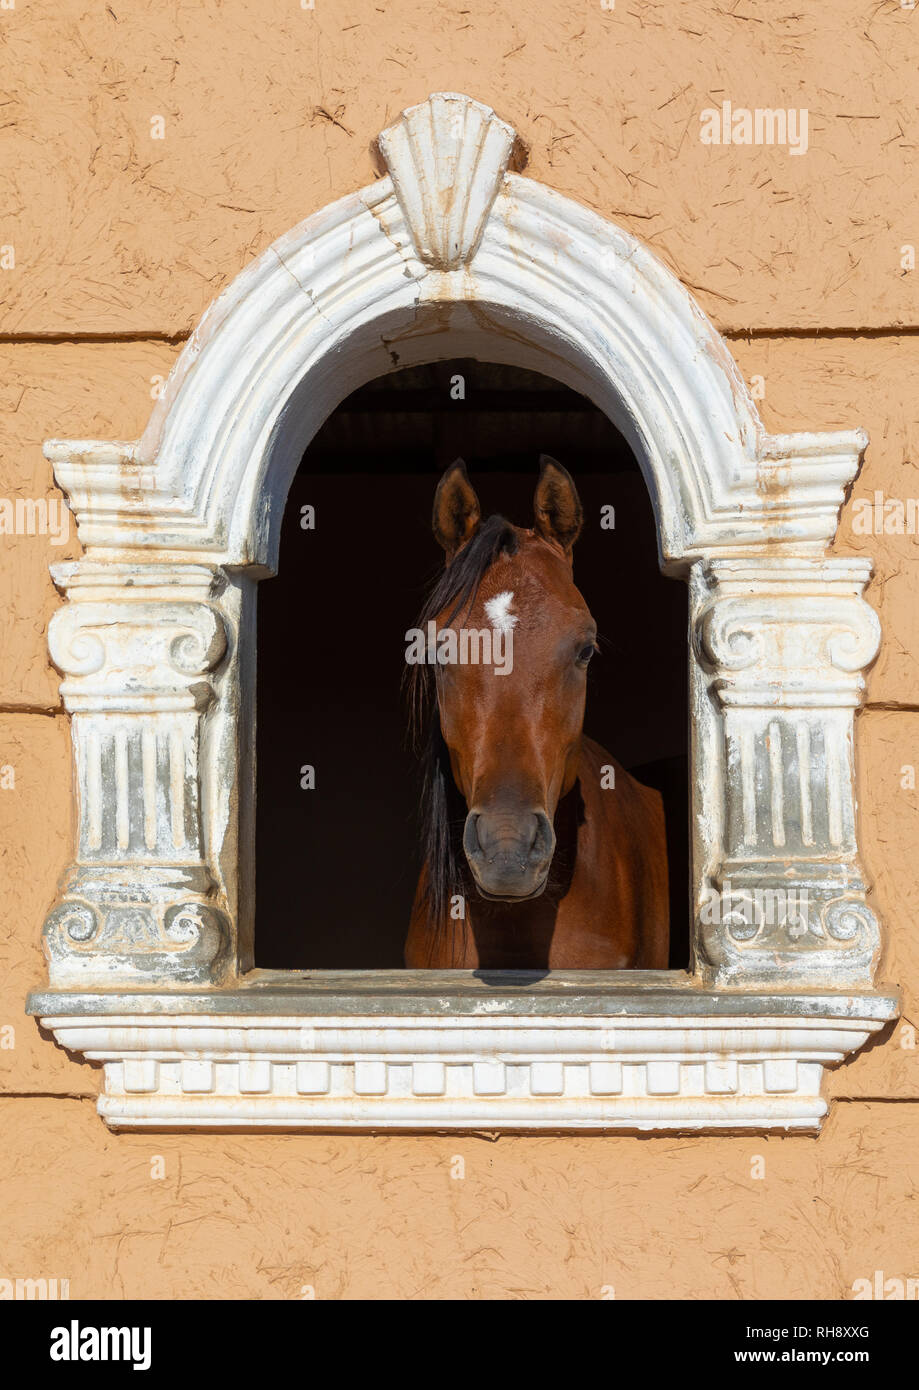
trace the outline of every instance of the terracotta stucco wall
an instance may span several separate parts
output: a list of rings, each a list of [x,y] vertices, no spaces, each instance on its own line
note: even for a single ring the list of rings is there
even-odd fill
[[[873,440],[839,528],[839,552],[873,554],[879,571],[868,596],[883,618],[885,641],[857,727],[863,848],[888,933],[882,979],[902,986],[906,1019],[919,1019],[919,948],[911,920],[919,895],[919,797],[906,770],[919,764],[917,536],[855,534],[852,509],[862,496],[919,497],[913,391],[919,368],[919,271],[904,269],[904,246],[919,237],[916,119],[919,14],[892,1],[718,6],[711,0],[544,5],[466,0],[461,8],[419,0],[315,0],[315,8],[216,0],[160,6],[17,3],[0,11],[0,49],[7,74],[0,196],[0,408],[0,498],[57,496],[39,445],[49,435],[132,439],[142,431],[156,389],[209,300],[255,255],[302,217],[377,176],[371,139],[402,108],[438,89],[468,91],[515,125],[527,147],[528,172],[641,236],[678,274],[729,340],[747,381],[762,378],[761,414],[770,430],[866,426]],[[306,1284],[320,1297],[599,1297],[607,1284],[621,1296],[848,1297],[856,1277],[919,1274],[919,1221],[909,1173],[919,1131],[919,1053],[902,1023],[829,1080],[836,1106],[820,1139],[430,1138],[109,1135],[93,1112],[97,1072],[66,1057],[22,1014],[25,993],[43,974],[38,930],[70,851],[72,819],[69,737],[44,641],[55,599],[47,562],[77,553],[75,540],[0,535],[0,1134],[0,1277],[69,1278],[72,1296],[299,1298]],[[728,99],[733,105],[808,108],[808,150],[703,145],[698,114]]]

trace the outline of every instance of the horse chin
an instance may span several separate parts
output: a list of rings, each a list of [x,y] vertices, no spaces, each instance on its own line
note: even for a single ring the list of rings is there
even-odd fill
[[[489,892],[476,880],[476,888],[479,896],[488,901],[508,905],[527,902],[539,897],[544,893],[548,880],[548,870],[537,886],[530,893],[520,894],[509,893],[501,894]]]

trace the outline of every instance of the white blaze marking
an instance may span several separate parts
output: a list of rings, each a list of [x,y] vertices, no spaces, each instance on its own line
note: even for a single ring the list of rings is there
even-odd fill
[[[494,629],[506,633],[512,631],[518,622],[518,616],[509,612],[514,596],[513,591],[503,591],[485,603],[486,614]]]

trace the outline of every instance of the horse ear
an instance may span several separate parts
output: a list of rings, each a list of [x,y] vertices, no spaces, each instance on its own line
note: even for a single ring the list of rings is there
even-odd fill
[[[534,498],[535,530],[545,539],[557,543],[569,556],[581,530],[583,522],[583,510],[573,478],[564,467],[547,455],[540,455],[540,475]]]
[[[446,553],[448,562],[473,536],[478,528],[481,518],[480,506],[476,494],[469,481],[464,461],[459,457],[448,467],[439,481],[435,495],[433,513],[433,529],[435,537]]]

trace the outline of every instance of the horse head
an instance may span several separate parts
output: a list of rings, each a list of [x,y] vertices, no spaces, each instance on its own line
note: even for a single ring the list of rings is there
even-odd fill
[[[534,500],[534,526],[522,530],[497,516],[484,521],[462,459],[454,462],[439,481],[434,502],[433,530],[446,555],[446,568],[425,609],[438,634],[435,673],[439,727],[454,782],[467,806],[461,846],[480,895],[510,904],[538,897],[546,887],[556,844],[553,821],[558,804],[577,780],[585,704],[587,667],[596,649],[597,627],[572,578],[572,552],[584,515],[572,477],[560,464],[543,455]]]

